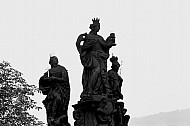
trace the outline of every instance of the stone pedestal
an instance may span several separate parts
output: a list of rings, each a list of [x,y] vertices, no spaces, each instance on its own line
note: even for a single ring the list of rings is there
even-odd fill
[[[73,113],[73,118],[75,119],[74,126],[128,126],[129,116],[124,114],[128,111],[124,108],[124,104],[123,102],[119,102],[115,99],[110,96],[102,95],[94,95],[92,96],[83,97],[77,104],[73,105],[74,110]]]

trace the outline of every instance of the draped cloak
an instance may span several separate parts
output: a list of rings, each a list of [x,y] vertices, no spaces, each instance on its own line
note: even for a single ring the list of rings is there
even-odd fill
[[[62,116],[65,115],[67,116],[68,104],[69,104],[70,96],[70,87],[68,73],[64,66],[57,65],[55,68],[52,68],[41,77],[39,81],[39,88],[45,96],[46,94],[47,96],[43,102],[43,103],[45,106],[47,114],[47,118],[50,118],[57,119]],[[48,77],[49,74],[49,77],[56,77],[64,79],[64,81],[52,80],[50,80],[44,79]]]

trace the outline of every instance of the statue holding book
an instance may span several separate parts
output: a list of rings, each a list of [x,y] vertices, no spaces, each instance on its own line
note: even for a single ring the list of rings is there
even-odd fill
[[[46,109],[48,126],[70,126],[70,124],[68,122],[68,113],[67,115],[68,106],[70,98],[70,87],[68,73],[65,67],[62,66],[58,64],[58,59],[56,56],[52,56],[51,58],[50,56],[49,64],[51,65],[51,69],[50,69],[40,78],[39,83],[39,89],[42,91],[43,95],[47,95],[43,103]]]

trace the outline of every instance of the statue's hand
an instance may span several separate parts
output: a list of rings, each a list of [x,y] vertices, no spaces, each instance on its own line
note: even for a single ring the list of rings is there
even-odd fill
[[[48,77],[44,77],[43,80],[48,81],[51,79]]]
[[[53,76],[49,78],[51,82],[52,81],[58,80],[58,78]]]
[[[108,44],[110,47],[115,46],[116,46],[115,42],[115,38],[114,38],[111,36],[109,36],[106,40]]]
[[[56,80],[56,77],[47,77],[43,78],[45,81],[49,81]]]

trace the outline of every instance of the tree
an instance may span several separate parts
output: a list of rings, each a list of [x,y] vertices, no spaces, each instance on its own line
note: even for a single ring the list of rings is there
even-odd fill
[[[29,114],[28,110],[31,109],[36,109],[38,110],[43,108],[39,107],[38,107],[36,102],[30,97],[34,95],[35,91],[36,92],[40,93],[39,89],[34,85],[29,85],[22,76],[22,73],[18,71],[11,67],[10,63],[3,61],[0,65],[0,125],[7,126],[41,126],[44,124],[43,122],[38,120],[34,115]]]

